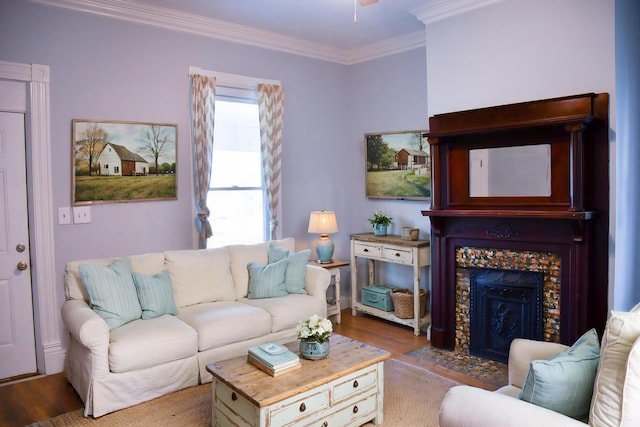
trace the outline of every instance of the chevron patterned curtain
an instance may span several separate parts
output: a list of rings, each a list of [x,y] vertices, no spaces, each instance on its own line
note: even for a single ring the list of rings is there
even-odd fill
[[[271,217],[270,226],[270,236],[271,240],[281,238],[281,231],[278,227],[278,221],[282,208],[280,203],[281,191],[281,152],[283,117],[283,89],[282,85],[264,84],[258,84],[259,119],[260,123],[261,149],[263,174],[266,185],[266,194]]]
[[[210,77],[194,74],[192,78],[192,124],[194,168],[195,197],[196,207],[198,211],[196,225],[199,231],[199,248],[206,248],[208,238],[212,236],[212,229],[208,218],[210,214],[207,204],[207,196],[210,185],[214,130],[215,94],[215,77]]]

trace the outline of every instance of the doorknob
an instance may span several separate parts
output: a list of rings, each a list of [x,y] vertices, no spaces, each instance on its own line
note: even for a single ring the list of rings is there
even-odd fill
[[[25,251],[26,247],[24,244],[17,244],[16,247],[17,252],[21,253]]]
[[[22,271],[26,270],[28,266],[26,262],[24,261],[19,261],[17,265],[17,269]]]

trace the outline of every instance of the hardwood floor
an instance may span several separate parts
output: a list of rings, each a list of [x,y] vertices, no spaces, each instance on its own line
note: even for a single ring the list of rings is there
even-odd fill
[[[24,381],[0,386],[0,426],[13,427],[21,427],[36,421],[41,421],[83,407],[83,403],[73,388],[61,373]],[[415,360],[403,354],[428,344],[426,335],[414,336],[411,328],[364,315],[352,316],[350,309],[342,310],[342,322],[334,327],[335,332],[389,351],[395,359],[423,367],[453,380],[491,390],[492,386],[432,364]]]

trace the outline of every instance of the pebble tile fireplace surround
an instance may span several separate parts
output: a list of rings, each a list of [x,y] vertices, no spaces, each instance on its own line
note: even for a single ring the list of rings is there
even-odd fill
[[[601,334],[607,318],[608,271],[609,189],[608,94],[586,94],[430,116],[430,130],[427,136],[430,144],[433,173],[431,209],[422,211],[431,221],[432,275],[432,313],[431,342],[434,347],[453,349],[469,349],[469,268],[482,268],[541,272],[543,276],[543,340],[570,344],[588,329],[595,327]],[[548,191],[535,189],[532,194],[493,193],[476,194],[475,173],[469,169],[477,149],[488,151],[494,148],[543,146],[547,151]],[[507,182],[520,171],[499,171]],[[487,169],[496,164],[487,156]]]

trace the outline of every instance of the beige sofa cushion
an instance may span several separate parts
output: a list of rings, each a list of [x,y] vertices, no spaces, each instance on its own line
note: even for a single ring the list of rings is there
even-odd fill
[[[174,316],[170,315],[164,315],[148,320],[135,320],[111,331],[109,349],[109,369],[113,372],[125,372],[147,368],[176,360],[183,359],[197,354],[197,334],[194,329]]]
[[[185,307],[179,310],[178,317],[198,332],[198,351],[204,351],[216,347],[221,347],[228,344],[244,341],[269,334],[271,327],[271,319],[267,312],[248,305],[233,301],[206,303]]]
[[[324,300],[307,295],[297,294],[290,294],[283,297],[259,299],[243,299],[239,301],[260,308],[270,314],[271,318],[271,332],[277,332],[295,327],[298,322],[307,318],[314,314],[322,316],[326,316],[326,304]]]
[[[268,248],[269,242],[265,243],[248,245],[232,245],[225,247],[229,254],[231,270],[235,287],[236,297],[238,299],[247,297],[249,282],[249,275],[247,265],[251,262],[264,265],[268,263]],[[295,238],[286,238],[286,239],[270,241],[275,244],[291,251],[295,250]]]
[[[602,341],[601,357],[596,378],[590,413],[590,424],[597,427],[604,426],[638,425],[631,423],[627,424],[627,417],[636,420],[640,419],[640,405],[624,397],[625,406],[623,415],[623,391],[627,374],[627,367],[632,347],[640,336],[640,303],[629,312],[612,312],[606,326]],[[637,376],[634,380],[629,377],[629,381],[638,381]],[[638,385],[632,386],[630,382],[631,389],[636,389]]]
[[[223,248],[217,249],[164,251],[165,267],[170,273],[176,305],[179,308],[200,303],[218,301],[232,301],[236,299],[234,287],[230,269],[228,252]]]
[[[640,426],[640,412],[639,408],[640,396],[640,338],[638,338],[633,345],[627,361],[625,383],[624,382],[623,393],[624,399],[622,403],[622,418],[624,426]]]

